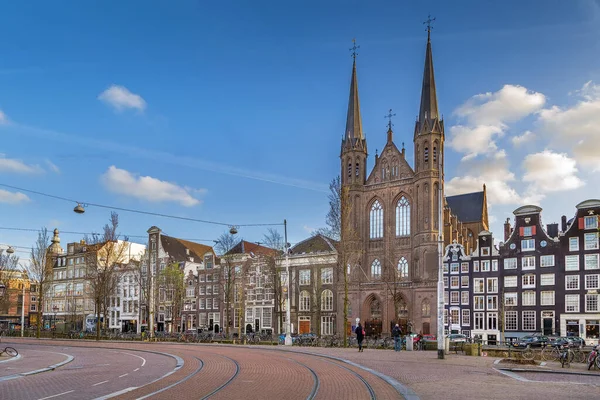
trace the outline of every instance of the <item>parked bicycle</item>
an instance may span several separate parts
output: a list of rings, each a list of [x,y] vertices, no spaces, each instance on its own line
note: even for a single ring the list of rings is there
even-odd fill
[[[587,359],[588,369],[589,371],[593,365],[597,368],[600,368],[600,357],[598,357],[599,347],[598,345],[594,346],[593,346],[592,350],[589,354]]]
[[[573,362],[575,355],[568,344],[566,344],[562,345],[559,361],[561,362],[561,367],[563,367],[564,369],[565,364],[569,366]]]
[[[15,357],[18,356],[18,351],[15,349],[11,347],[5,347],[4,350],[0,351],[0,356],[3,356],[1,355],[6,354],[11,357]]]

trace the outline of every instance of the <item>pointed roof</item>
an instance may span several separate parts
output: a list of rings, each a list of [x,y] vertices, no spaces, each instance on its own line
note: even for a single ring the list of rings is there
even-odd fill
[[[290,249],[290,255],[307,254],[313,254],[327,252],[335,252],[338,242],[328,237],[321,234],[317,234],[297,244]]]
[[[225,255],[242,254],[247,254],[254,253],[252,254],[271,255],[275,255],[279,252],[277,250],[254,243],[242,240],[228,251]]]
[[[210,252],[215,254],[213,247],[165,235],[160,235],[161,245],[164,251],[175,261],[187,261],[191,257],[193,258],[194,262],[199,263],[203,262],[203,258],[206,253]]]
[[[345,137],[346,140],[365,139],[362,130],[362,123],[360,111],[360,103],[359,99],[356,66],[356,62],[354,59],[353,65],[350,90]]]
[[[486,195],[484,190],[480,192],[475,192],[451,196],[447,196],[446,199],[447,204],[453,214],[457,216],[459,221],[463,223],[476,222],[481,221],[484,213],[486,211]]]
[[[419,114],[419,119],[422,123],[427,119],[431,120],[439,118],[434,72],[433,61],[430,37],[430,33],[428,33],[423,79],[422,87],[420,111]]]

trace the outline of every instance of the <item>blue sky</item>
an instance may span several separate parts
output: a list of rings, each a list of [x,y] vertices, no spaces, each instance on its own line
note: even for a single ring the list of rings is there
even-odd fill
[[[344,130],[351,65],[350,51],[352,37],[361,45],[357,61],[363,123],[371,154],[385,145],[385,112],[392,107],[396,143],[406,142],[408,158],[413,163],[412,133],[418,108],[426,37],[422,23],[430,12],[437,18],[432,36],[439,105],[445,117],[447,193],[474,191],[487,182],[495,235],[501,236],[501,222],[523,203],[536,203],[544,207],[544,222],[558,221],[561,214],[572,215],[578,202],[597,196],[597,167],[600,157],[600,47],[600,1],[557,1],[449,2],[427,1],[415,6],[397,2],[333,1],[325,2],[214,2],[184,1],[172,3],[149,1],[107,2],[7,2],[0,4],[0,138],[0,182],[84,201],[236,224],[278,223],[287,217],[291,243],[304,239],[311,230],[325,225],[327,183],[339,173],[339,145]],[[69,203],[7,189],[0,193],[2,227],[38,228],[44,226],[68,231],[97,232],[108,219],[109,210],[90,207],[84,215],[75,215]],[[123,234],[142,235],[154,224],[172,236],[213,240],[225,227],[125,213],[120,213]],[[35,239],[35,233],[0,230],[0,243],[29,247]],[[266,228],[240,228],[240,237],[259,241]],[[63,234],[62,243],[79,240],[80,236]]]

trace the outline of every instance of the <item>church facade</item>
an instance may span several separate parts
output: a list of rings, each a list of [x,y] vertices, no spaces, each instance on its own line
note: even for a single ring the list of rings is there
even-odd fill
[[[437,287],[439,262],[440,227],[446,245],[453,242],[460,243],[468,249],[474,248],[478,233],[488,229],[488,224],[485,185],[482,192],[472,193],[449,197],[444,197],[444,122],[438,110],[430,32],[427,39],[420,107],[413,135],[414,165],[408,165],[404,145],[400,150],[395,143],[391,122],[388,127],[386,144],[380,154],[375,154],[373,170],[367,171],[367,139],[362,130],[356,62],[355,56],[352,71],[346,129],[341,146],[342,220],[340,252],[352,252],[354,257],[342,257],[341,261],[348,272],[348,316],[347,327],[355,325],[356,318],[360,318],[368,335],[388,334],[395,323],[401,324],[404,332],[410,331],[435,334],[437,327]],[[338,289],[338,310],[344,310],[344,290]],[[338,330],[344,329],[342,323],[338,323]]]

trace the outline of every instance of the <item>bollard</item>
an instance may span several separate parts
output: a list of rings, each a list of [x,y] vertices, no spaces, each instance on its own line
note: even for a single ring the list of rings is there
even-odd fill
[[[407,335],[405,341],[406,339],[406,350],[409,351],[413,351],[413,340],[411,336],[409,335]]]

